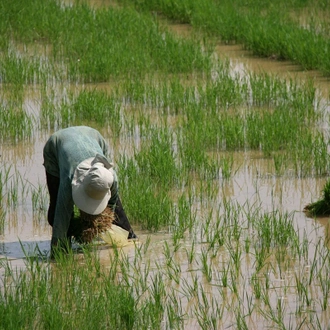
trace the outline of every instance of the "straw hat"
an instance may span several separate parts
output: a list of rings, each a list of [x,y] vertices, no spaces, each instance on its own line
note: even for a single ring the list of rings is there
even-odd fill
[[[110,189],[114,181],[114,172],[112,166],[103,155],[97,154],[95,157],[89,158],[81,162],[76,169],[72,181],[72,196],[74,202],[79,209],[89,214],[94,215],[102,213],[106,207],[111,196],[111,192]]]

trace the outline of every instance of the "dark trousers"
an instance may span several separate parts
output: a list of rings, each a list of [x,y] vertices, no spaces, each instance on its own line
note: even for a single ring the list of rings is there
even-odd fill
[[[58,192],[60,183],[60,179],[46,172],[46,179],[50,200],[47,217],[48,219],[48,223],[53,227]],[[115,219],[113,223],[126,230],[129,232],[128,238],[136,238],[136,235],[135,235],[127,217],[122,205],[120,198],[118,198],[115,209]],[[71,231],[69,226],[68,236],[72,236],[70,234]],[[72,216],[73,218],[73,213]]]

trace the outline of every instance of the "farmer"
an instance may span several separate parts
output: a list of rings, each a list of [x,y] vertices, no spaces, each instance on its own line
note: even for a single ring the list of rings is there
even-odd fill
[[[74,203],[81,210],[86,213],[93,215],[101,214],[107,206],[115,212],[115,219],[113,223],[121,227],[129,232],[128,239],[136,238],[121,203],[118,193],[118,188],[117,177],[112,164],[107,160],[108,152],[108,146],[104,139],[98,131],[92,128],[85,126],[77,126],[63,129],[56,132],[49,138],[44,147],[43,152],[46,175],[47,185],[50,197],[50,202],[48,212],[48,222],[52,227],[51,250],[51,256],[56,249],[60,249],[67,250],[71,245],[72,228],[69,227],[73,216]]]

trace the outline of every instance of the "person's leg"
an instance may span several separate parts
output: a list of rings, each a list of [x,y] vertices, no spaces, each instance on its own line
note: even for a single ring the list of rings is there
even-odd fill
[[[49,225],[53,226],[55,214],[56,205],[57,201],[57,197],[60,183],[60,179],[46,172],[46,178],[49,195],[50,198],[48,212],[47,216]]]
[[[132,228],[127,217],[122,205],[120,198],[118,196],[118,198],[115,209],[115,219],[113,223],[118,226],[128,231],[129,232],[128,239],[137,238],[137,237]]]

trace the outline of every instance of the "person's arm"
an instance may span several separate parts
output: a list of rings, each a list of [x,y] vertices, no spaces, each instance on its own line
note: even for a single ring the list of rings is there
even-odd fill
[[[102,150],[103,154],[109,162],[111,162],[111,158],[110,149],[108,144],[105,140],[103,136],[98,132],[97,131],[98,137],[98,143],[100,147]]]
[[[114,179],[113,183],[110,189],[111,193],[111,197],[108,203],[108,205],[113,211],[115,208],[117,203],[118,197],[118,182],[116,173],[113,169],[109,169],[113,172]]]

